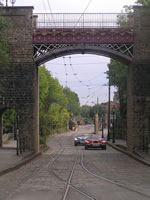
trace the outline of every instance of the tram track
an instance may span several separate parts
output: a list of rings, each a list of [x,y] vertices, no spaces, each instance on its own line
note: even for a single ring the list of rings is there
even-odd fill
[[[89,200],[110,199],[108,200],[117,199],[136,199],[145,200],[150,198],[148,187],[149,180],[144,177],[140,180],[141,175],[146,175],[146,172],[148,172],[147,168],[139,165],[134,173],[138,175],[135,177],[130,170],[134,170],[136,163],[131,161],[120,154],[119,160],[116,159],[118,155],[116,152],[108,150],[104,151],[93,150],[85,151],[83,147],[79,146],[75,147],[73,141],[73,139],[76,133],[64,133],[64,134],[53,137],[49,139],[48,143],[50,147],[47,151],[42,154],[43,155],[33,162],[33,164],[25,167],[20,173],[23,173],[22,181],[16,180],[16,185],[20,185],[19,189],[18,187],[13,187],[11,191],[11,197],[20,197],[20,195],[27,197],[31,194],[36,196],[40,193],[49,199],[70,200],[78,199]],[[124,164],[129,167],[124,172]],[[140,189],[140,183],[144,183],[142,188]],[[114,174],[116,173],[115,169],[118,169],[119,174]],[[16,178],[16,172],[11,176]],[[145,174],[140,170],[145,169]],[[112,168],[108,167],[112,164]],[[1,182],[2,186],[3,186],[2,180]],[[118,161],[116,165],[116,160]],[[114,176],[117,181],[115,181]],[[134,182],[137,180],[139,182]],[[112,172],[115,172],[113,175]],[[130,175],[133,175],[131,178]],[[26,194],[27,189],[28,193]],[[128,181],[133,180],[130,182]]]
[[[71,183],[73,176],[78,160],[80,157],[81,150],[80,150],[77,148],[75,148],[76,154],[75,158],[73,162],[72,169],[71,168],[69,176],[66,182],[66,180],[65,180],[54,172],[54,167],[53,167],[55,163],[61,156],[64,151],[60,152],[55,158],[53,161],[53,164],[52,162],[50,167],[49,165],[49,173],[51,173],[58,179],[64,183],[65,183],[66,186],[63,197],[62,196],[62,200],[66,200],[68,195],[69,191],[70,188],[74,190],[88,199],[92,200],[96,200],[95,198],[81,190],[76,187]]]
[[[100,176],[90,171],[84,163],[84,150],[79,147],[74,147],[74,146],[61,144],[60,147],[59,152],[58,150],[51,162],[51,164],[49,164],[49,169],[48,167],[49,172],[63,183],[65,184],[65,188],[62,196],[62,200],[67,200],[69,195],[74,191],[75,191],[86,198],[86,199],[97,200],[98,200],[97,198],[91,195],[87,192],[84,190],[77,187],[72,182],[74,173],[76,169],[77,164],[79,164],[83,170],[83,171],[97,179],[119,187],[141,196],[142,197],[150,198],[150,196],[135,189],[130,187],[130,186],[122,184],[123,183],[116,182],[108,178],[106,178],[102,176]],[[62,159],[63,162],[62,156],[66,149],[66,152],[70,150],[67,150],[68,146],[72,152],[72,150],[76,153],[72,153],[72,155],[76,155],[74,157],[70,162],[72,162],[72,168],[70,167],[72,169],[69,169],[69,174],[67,178],[65,179],[60,175],[64,173],[59,169],[57,174],[57,169],[55,172],[55,165],[57,161],[61,162],[62,161],[58,159]],[[71,141],[73,136],[73,134],[71,137]]]
[[[64,151],[64,150],[60,152],[59,153],[53,161],[50,171],[52,172],[55,177],[64,183],[65,183],[66,187],[62,200],[67,200],[67,198],[70,188],[74,190],[82,195],[88,199],[95,200],[96,200],[96,198],[80,189],[78,189],[73,183],[72,185],[73,174],[74,174],[78,159],[80,159],[80,165],[85,172],[94,177],[100,180],[102,180],[109,183],[117,186],[127,190],[131,192],[133,192],[137,194],[145,197],[149,199],[150,197],[150,196],[134,189],[126,185],[119,183],[116,182],[110,179],[106,178],[102,176],[100,176],[92,172],[88,169],[87,168],[84,163],[83,152],[82,150],[77,147],[76,148],[76,154],[72,168],[70,172],[70,174],[67,180],[67,181],[54,172],[54,164],[61,156]]]
[[[83,153],[82,151],[81,160],[81,165],[84,171],[85,170],[88,174],[92,175],[92,176],[104,181],[108,182],[119,187],[126,189],[137,194],[141,195],[150,199],[150,195],[145,194],[134,189],[130,187],[129,187],[126,185],[119,183],[118,183],[114,181],[98,175],[94,173],[87,169],[85,165],[84,166]]]

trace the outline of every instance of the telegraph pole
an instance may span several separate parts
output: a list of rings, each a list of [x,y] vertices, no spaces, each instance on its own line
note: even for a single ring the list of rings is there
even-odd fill
[[[98,120],[99,122],[98,115],[98,96],[97,99],[97,106],[95,114],[95,134],[98,134]]]
[[[109,142],[110,138],[110,75],[109,73],[109,77],[108,90],[108,130],[107,139]]]

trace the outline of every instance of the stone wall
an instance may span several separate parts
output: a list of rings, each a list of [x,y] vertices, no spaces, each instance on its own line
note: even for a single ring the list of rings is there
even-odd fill
[[[33,60],[33,49],[32,34],[33,30],[32,25],[33,7],[7,7],[3,8],[0,8],[0,14],[8,21],[9,25],[6,34],[6,38],[9,44],[10,61],[10,65],[5,67],[0,66],[0,73],[2,78],[0,79],[1,97],[3,97],[3,103],[0,104],[0,109],[3,110],[9,108],[15,109],[19,118],[19,130],[21,135],[27,136],[27,148],[36,152],[39,150],[39,124],[38,95],[38,68],[35,64]]]
[[[134,45],[134,58],[133,63],[129,66],[128,87],[128,144],[129,150],[143,149],[149,141],[150,131],[150,124],[149,126],[150,118],[150,8],[135,7],[134,10]]]

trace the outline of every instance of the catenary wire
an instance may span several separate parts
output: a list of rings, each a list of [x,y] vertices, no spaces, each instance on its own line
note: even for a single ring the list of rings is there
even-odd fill
[[[68,76],[67,72],[66,65],[65,57],[63,57],[63,59],[65,71],[66,78],[65,87],[67,87],[68,83],[68,77],[66,76]]]
[[[55,27],[56,27],[56,25],[53,15],[52,9],[50,4],[50,0],[47,0],[48,5],[52,19]]]
[[[47,13],[46,6],[44,0],[42,0],[43,6],[46,13]]]
[[[73,67],[73,66],[77,64],[72,64],[72,61],[74,57],[68,56],[65,57],[63,57],[63,64],[65,68],[65,73],[64,75],[66,76],[66,80],[64,82],[65,82],[65,86],[68,86],[68,76],[74,76],[76,79],[82,86],[79,87],[86,87],[88,89],[88,93],[85,97],[81,97],[80,100],[81,101],[85,100],[86,104],[88,104],[91,100],[92,99],[97,96],[98,91],[102,90],[100,89],[101,85],[97,84],[95,84],[93,83],[95,79],[98,79],[101,75],[101,74],[105,72],[102,72],[88,80],[88,83],[83,83],[85,82],[81,80],[78,75],[75,71]],[[67,68],[66,70],[68,64],[69,65],[71,70],[72,70],[72,73],[68,73]],[[62,73],[56,73],[56,75],[61,74],[62,76]],[[69,60],[69,64],[66,63],[66,61]],[[93,63],[87,63],[88,64],[92,64],[96,62],[91,62]],[[95,91],[93,92],[90,91],[92,90],[95,89]],[[63,81],[59,81],[63,84],[64,86]],[[100,63],[95,63],[98,64],[100,65]],[[81,63],[84,64],[85,64],[85,63]],[[75,86],[78,87],[80,86]],[[88,55],[87,57],[89,57]],[[67,60],[66,59],[67,58],[68,58]],[[105,63],[107,63],[106,61]],[[77,91],[76,93],[78,93]]]
[[[80,16],[77,22],[76,23],[74,28],[75,28],[84,14],[90,5],[92,1],[93,0],[89,0],[89,1],[83,12]]]

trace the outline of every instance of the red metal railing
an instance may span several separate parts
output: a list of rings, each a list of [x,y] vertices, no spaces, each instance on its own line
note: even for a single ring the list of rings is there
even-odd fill
[[[36,14],[35,12],[34,17],[34,26],[37,28],[109,28],[128,27],[132,27],[133,23],[133,19],[132,14],[122,13],[75,13],[52,13],[54,14],[48,13],[40,13]]]

